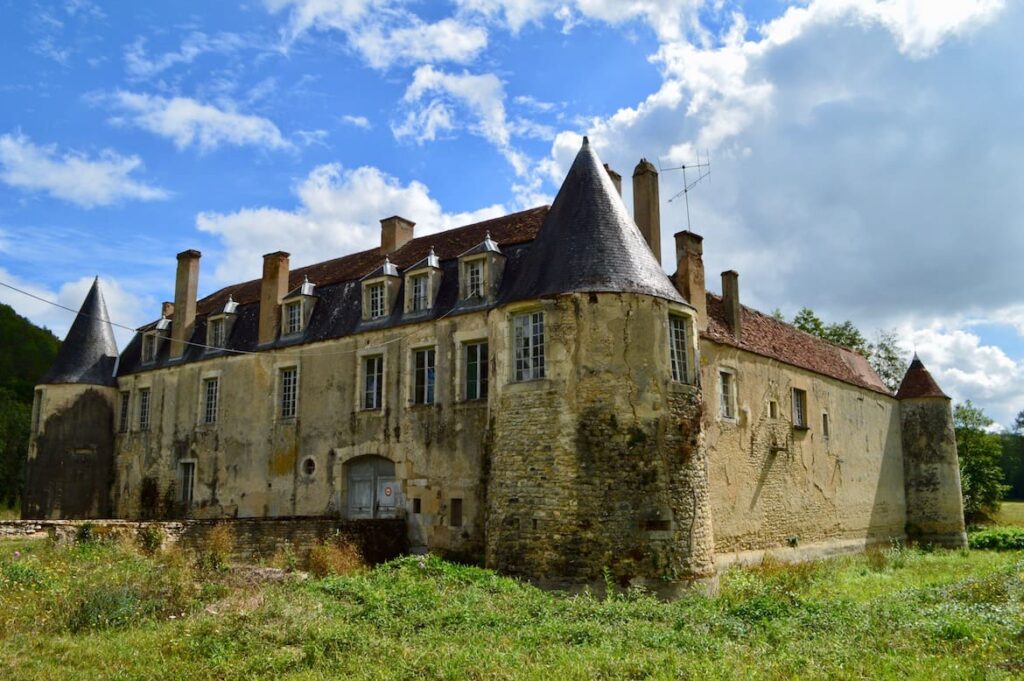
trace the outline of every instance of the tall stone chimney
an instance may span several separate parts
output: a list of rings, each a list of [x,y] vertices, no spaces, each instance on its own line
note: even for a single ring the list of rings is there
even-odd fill
[[[685,299],[696,309],[698,330],[703,331],[707,329],[707,311],[704,264],[702,258],[703,244],[703,236],[687,231],[682,231],[675,234],[677,268],[675,285]]]
[[[288,291],[289,267],[289,260],[290,254],[281,251],[264,255],[264,259],[260,298],[258,334],[258,343],[261,345],[272,342],[277,338],[280,316],[279,305]]]
[[[169,318],[173,315],[174,311],[174,303],[170,301],[164,301],[161,305],[161,316],[165,318]]]
[[[738,280],[738,273],[732,270],[721,273],[722,283],[722,293],[723,305],[727,322],[732,330],[736,340],[740,340],[742,335],[742,322]]]
[[[622,180],[621,175],[612,169],[606,162],[603,166],[613,183],[620,197],[622,196]]]
[[[659,263],[661,263],[660,222],[660,207],[658,173],[654,165],[646,159],[641,159],[633,172],[633,185],[634,219],[644,237]]]
[[[413,238],[414,234],[414,227],[415,223],[397,215],[380,220],[381,224],[381,254],[386,255],[392,253],[400,248]]]
[[[186,250],[177,255],[177,267],[175,289],[175,297],[173,306],[174,316],[172,327],[172,340],[169,353],[171,359],[181,358],[191,338],[194,327],[196,312],[200,252],[195,250]]]

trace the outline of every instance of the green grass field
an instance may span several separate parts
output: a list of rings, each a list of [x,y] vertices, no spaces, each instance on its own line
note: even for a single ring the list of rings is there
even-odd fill
[[[1001,503],[1000,511],[994,519],[997,525],[1024,527],[1024,501],[1005,501]]]
[[[892,550],[798,566],[767,565],[724,573],[716,599],[696,594],[667,604],[637,593],[606,600],[545,592],[482,569],[452,565],[436,558],[407,557],[355,576],[268,582],[234,571],[205,567],[174,551],[150,557],[122,544],[90,544],[52,548],[46,540],[0,541],[0,679],[250,679],[384,679],[850,678],[1019,678],[1024,672],[1024,552]]]

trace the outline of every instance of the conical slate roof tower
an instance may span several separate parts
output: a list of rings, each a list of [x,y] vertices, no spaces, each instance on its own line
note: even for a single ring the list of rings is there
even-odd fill
[[[110,386],[117,385],[113,373],[118,352],[98,278],[94,281],[50,369],[39,384],[80,384]]]
[[[508,302],[574,292],[613,292],[646,294],[677,302],[685,302],[654,256],[628,211],[597,155],[586,137],[555,199],[523,264],[523,270],[507,298]]]

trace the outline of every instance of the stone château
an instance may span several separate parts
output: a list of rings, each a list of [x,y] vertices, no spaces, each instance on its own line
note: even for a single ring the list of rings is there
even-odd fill
[[[723,272],[721,297],[706,291],[701,236],[678,232],[674,276],[662,269],[657,171],[643,160],[633,173],[635,223],[620,196],[620,180],[585,141],[552,205],[414,239],[414,223],[398,216],[381,220],[381,247],[292,270],[286,252],[265,255],[262,277],[198,298],[200,252],[180,252],[173,301],[118,354],[98,282],[92,287],[53,367],[37,388],[23,514],[29,518],[176,518],[403,517],[411,547],[468,559],[548,585],[572,588],[600,582],[606,569],[622,584],[644,584],[663,593],[713,577],[721,566],[774,551],[798,559],[857,549],[896,538],[964,547],[965,535],[950,402],[916,358],[897,395],[892,395],[863,357],[741,305],[737,273]]]

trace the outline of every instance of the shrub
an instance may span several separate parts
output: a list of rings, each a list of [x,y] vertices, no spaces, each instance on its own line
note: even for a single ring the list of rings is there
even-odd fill
[[[87,544],[96,540],[93,523],[87,522],[79,526],[76,531],[75,542],[81,544]]]
[[[89,589],[70,616],[67,626],[68,630],[74,633],[82,631],[120,627],[133,623],[146,614],[145,603],[138,589],[128,586],[116,586],[100,585]]]
[[[202,567],[214,570],[225,570],[229,564],[234,546],[234,541],[229,524],[221,523],[214,526],[205,539],[200,557],[200,563]]]
[[[975,532],[970,535],[968,542],[971,549],[1003,551],[1011,551],[1024,550],[1024,528],[1008,527],[996,527]]]
[[[332,539],[316,545],[310,550],[308,558],[308,568],[316,577],[324,577],[331,574],[338,575],[346,575],[364,570],[366,566],[358,547],[347,537],[337,536]]]
[[[165,534],[163,528],[157,525],[145,525],[138,530],[137,539],[138,545],[145,554],[152,555],[158,552],[162,547],[165,540]]]

